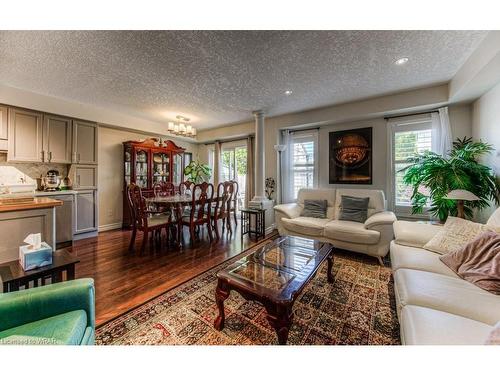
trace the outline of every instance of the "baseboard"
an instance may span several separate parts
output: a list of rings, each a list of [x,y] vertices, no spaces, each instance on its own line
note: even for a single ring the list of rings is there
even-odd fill
[[[88,238],[95,237],[98,235],[98,231],[96,230],[94,231],[93,231],[77,234],[73,235],[73,241],[75,241]]]
[[[114,223],[101,225],[98,227],[98,231],[101,232],[113,230],[122,228],[122,222],[117,222],[119,223]]]

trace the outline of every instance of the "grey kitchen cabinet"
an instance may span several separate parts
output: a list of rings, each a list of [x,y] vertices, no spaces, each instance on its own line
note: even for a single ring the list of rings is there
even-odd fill
[[[45,114],[44,116],[43,139],[43,149],[46,162],[69,164],[72,162],[72,120],[61,116]]]
[[[98,127],[96,123],[78,120],[73,120],[73,163],[80,164],[97,164],[97,153],[98,131]]]
[[[76,190],[80,190],[97,189],[97,167],[94,165],[74,165],[74,175],[73,188]]]
[[[75,196],[75,205],[74,209],[75,219],[75,230],[74,234],[86,233],[87,232],[97,231],[97,219],[97,190],[88,190],[86,191],[79,191]]]
[[[7,122],[8,116],[8,107],[0,105],[0,150],[7,150],[8,148],[8,120]]]
[[[15,162],[41,162],[45,161],[45,154],[43,148],[43,126],[42,122],[43,118],[43,113],[16,108],[9,108],[8,113],[8,147],[7,160]]]

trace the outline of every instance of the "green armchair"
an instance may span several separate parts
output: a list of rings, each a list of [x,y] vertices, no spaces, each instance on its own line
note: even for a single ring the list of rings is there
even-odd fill
[[[94,344],[95,328],[95,296],[93,279],[78,279],[45,286],[8,293],[0,294],[0,344],[48,344],[71,345],[90,345]]]

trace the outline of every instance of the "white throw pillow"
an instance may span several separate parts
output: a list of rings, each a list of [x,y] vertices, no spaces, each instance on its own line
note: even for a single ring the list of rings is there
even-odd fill
[[[485,343],[487,345],[500,345],[500,322],[497,322],[497,323],[493,328],[488,337]]]
[[[492,228],[486,225],[455,217],[449,216],[445,224],[439,232],[430,240],[424,245],[424,249],[426,249],[441,254],[443,254],[460,249],[462,246],[471,241],[481,233],[488,230],[492,230]]]

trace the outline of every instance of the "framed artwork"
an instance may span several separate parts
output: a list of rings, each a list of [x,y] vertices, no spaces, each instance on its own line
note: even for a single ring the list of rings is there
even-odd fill
[[[329,134],[329,184],[372,184],[372,127],[348,130],[331,132]]]

